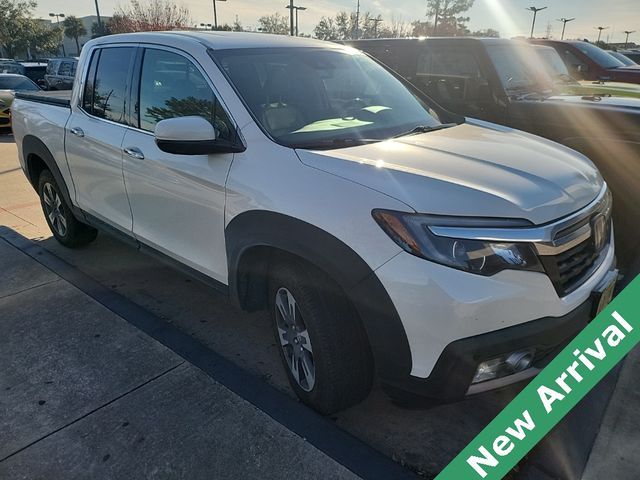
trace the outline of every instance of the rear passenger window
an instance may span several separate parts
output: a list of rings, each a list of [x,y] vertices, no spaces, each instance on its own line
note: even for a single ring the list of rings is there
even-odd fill
[[[181,55],[162,50],[152,49],[145,50],[140,82],[139,113],[140,128],[149,131],[153,131],[157,122],[166,119],[184,116],[200,116],[208,120],[217,131],[220,138],[232,140],[231,125],[229,119],[203,76],[193,63]]]
[[[97,117],[120,123],[126,123],[126,101],[127,91],[126,87],[128,82],[131,61],[134,55],[135,49],[130,47],[101,48],[94,79],[92,83],[87,82],[85,90],[85,96],[89,90],[91,105],[87,111]],[[92,66],[91,64],[88,80],[92,78],[91,73]]]
[[[58,74],[62,76],[70,76],[71,74],[71,62],[65,61],[61,63],[60,68]]]
[[[96,71],[97,63],[100,53],[99,49],[93,52],[87,76],[84,87],[83,98],[82,103],[82,107],[88,114],[93,114],[93,104],[94,90]]]
[[[416,77],[416,84],[430,96],[441,101],[459,101],[464,99],[470,89],[474,89],[480,86],[488,84],[473,53],[466,50],[451,48],[435,49],[423,50],[418,59]]]

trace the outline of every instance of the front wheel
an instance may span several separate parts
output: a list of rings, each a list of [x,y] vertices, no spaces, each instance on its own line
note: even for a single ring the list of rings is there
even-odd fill
[[[294,260],[288,260],[278,264],[271,270],[269,286],[270,308],[276,340],[291,386],[301,401],[323,414],[330,414],[358,403],[364,399],[370,391],[373,377],[373,363],[366,335],[353,308],[338,286],[322,272],[310,266]]]
[[[48,225],[57,241],[66,247],[73,248],[85,245],[93,241],[97,235],[97,230],[77,220],[73,214],[69,206],[64,199],[56,182],[53,176],[49,170],[43,170],[39,178],[38,189],[42,208]]]

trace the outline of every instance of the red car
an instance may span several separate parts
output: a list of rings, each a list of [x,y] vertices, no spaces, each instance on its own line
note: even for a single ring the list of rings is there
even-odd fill
[[[604,50],[588,42],[576,41],[542,40],[530,40],[535,44],[551,46],[558,52],[574,77],[584,80],[605,80],[640,84],[640,65],[627,66]]]

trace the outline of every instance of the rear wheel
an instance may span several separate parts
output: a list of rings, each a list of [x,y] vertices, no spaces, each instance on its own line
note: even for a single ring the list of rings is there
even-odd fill
[[[269,293],[270,297],[270,308],[276,340],[292,389],[303,402],[323,414],[329,414],[348,407],[360,402],[367,396],[371,388],[373,376],[373,364],[366,335],[352,306],[335,283],[322,272],[299,261],[288,259],[272,268],[270,275]]]
[[[97,230],[77,220],[68,205],[65,201],[53,176],[49,170],[43,170],[39,177],[38,190],[40,197],[41,203],[46,220],[55,238],[63,245],[72,248],[83,246],[93,241],[97,235]]]

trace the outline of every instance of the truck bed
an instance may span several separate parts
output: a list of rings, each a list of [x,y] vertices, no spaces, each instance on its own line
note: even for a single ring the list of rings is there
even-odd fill
[[[66,90],[64,91],[58,91],[20,92],[21,91],[16,92],[15,98],[52,105],[70,108],[71,90]]]

